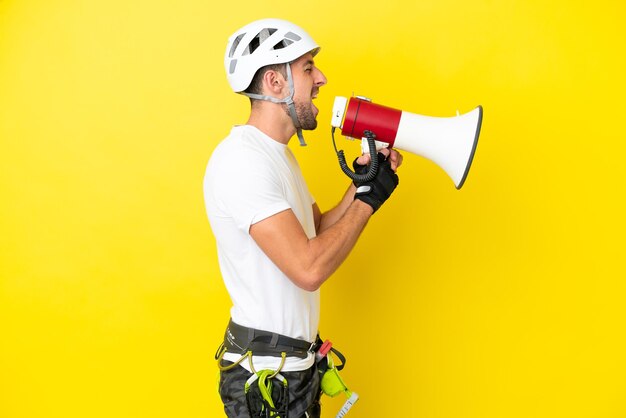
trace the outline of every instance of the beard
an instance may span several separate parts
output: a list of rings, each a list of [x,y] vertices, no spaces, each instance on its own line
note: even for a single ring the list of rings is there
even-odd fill
[[[317,125],[317,121],[311,105],[307,105],[300,103],[302,104],[296,104],[296,111],[300,124],[301,129],[306,130],[312,130],[316,129]]]
[[[295,126],[305,130],[313,130],[317,128],[317,123],[316,116],[313,111],[312,104],[299,103],[295,103],[296,113],[298,120],[299,126]],[[288,115],[291,115],[288,108],[285,104],[285,110]]]

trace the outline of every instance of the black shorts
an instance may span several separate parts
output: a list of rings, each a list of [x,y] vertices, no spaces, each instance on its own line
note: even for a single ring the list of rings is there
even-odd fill
[[[321,393],[320,378],[316,365],[306,370],[293,372],[281,372],[280,374],[287,379],[289,396],[289,418],[303,418],[307,417],[312,418],[320,418],[321,414],[320,397]],[[220,372],[219,392],[228,418],[251,418],[248,410],[244,388],[246,382],[252,374],[242,367],[238,366],[229,370]],[[226,361],[222,361],[225,366],[233,363]]]

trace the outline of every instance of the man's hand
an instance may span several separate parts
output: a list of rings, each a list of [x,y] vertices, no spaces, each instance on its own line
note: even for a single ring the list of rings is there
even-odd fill
[[[390,161],[391,165],[391,169],[396,172],[398,168],[402,163],[403,157],[396,149],[383,148],[377,152],[382,153],[386,159]],[[371,159],[370,155],[367,152],[359,157],[355,160],[353,165],[356,171],[358,166],[362,166],[366,167],[369,163]],[[367,172],[367,170],[364,171]]]
[[[389,197],[395,189],[399,182],[399,178],[392,167],[391,152],[385,153],[379,152],[377,156],[379,164],[379,168],[375,178],[369,181],[355,184],[357,188],[355,195],[355,199],[359,199],[371,206],[375,213],[379,208]],[[369,156],[364,155],[355,161],[353,165],[357,173],[362,170],[366,170],[366,165],[361,162],[370,160]],[[402,159],[400,154],[395,151],[395,167],[397,168]]]

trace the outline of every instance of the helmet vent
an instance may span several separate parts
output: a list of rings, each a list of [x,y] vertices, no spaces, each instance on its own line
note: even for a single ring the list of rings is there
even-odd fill
[[[288,39],[284,39],[280,41],[271,49],[275,50],[282,49],[293,43],[294,41]]]
[[[291,40],[295,41],[299,41],[301,38],[302,37],[293,32],[289,32],[285,34],[285,38],[291,39]]]
[[[235,72],[236,65],[237,63],[237,59],[232,59],[234,60],[231,60],[229,68],[229,73],[232,74]]]
[[[229,57],[232,58],[235,52],[235,51],[241,40],[245,35],[245,33],[237,36],[233,43],[229,52]]]
[[[258,47],[274,33],[278,30],[277,29],[271,28],[264,28],[251,40],[243,54],[244,55],[252,54]]]

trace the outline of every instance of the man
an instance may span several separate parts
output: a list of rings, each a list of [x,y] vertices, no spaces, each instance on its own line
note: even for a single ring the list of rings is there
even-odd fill
[[[312,103],[327,80],[313,61],[320,48],[305,31],[290,22],[276,19],[263,19],[245,26],[231,36],[226,50],[225,63],[228,80],[234,91],[251,98],[251,111],[247,124],[233,127],[229,136],[218,145],[210,159],[204,181],[204,190],[207,213],[217,244],[219,262],[224,281],[233,303],[231,318],[219,356],[221,372],[220,392],[228,417],[247,417],[255,413],[254,382],[259,371],[270,370],[285,377],[289,395],[272,394],[275,402],[287,403],[290,417],[319,417],[320,378],[315,363],[315,345],[319,320],[319,288],[344,261],[371,216],[390,195],[399,182],[395,171],[401,162],[402,156],[394,150],[385,150],[379,156],[381,166],[375,179],[365,184],[352,184],[338,205],[323,214],[309,192],[297,162],[287,144],[295,133],[304,146],[302,131],[316,129],[318,108]],[[354,164],[359,171],[365,170],[370,158],[362,155]],[[265,403],[279,410],[266,396]],[[275,392],[280,383],[274,382]]]

